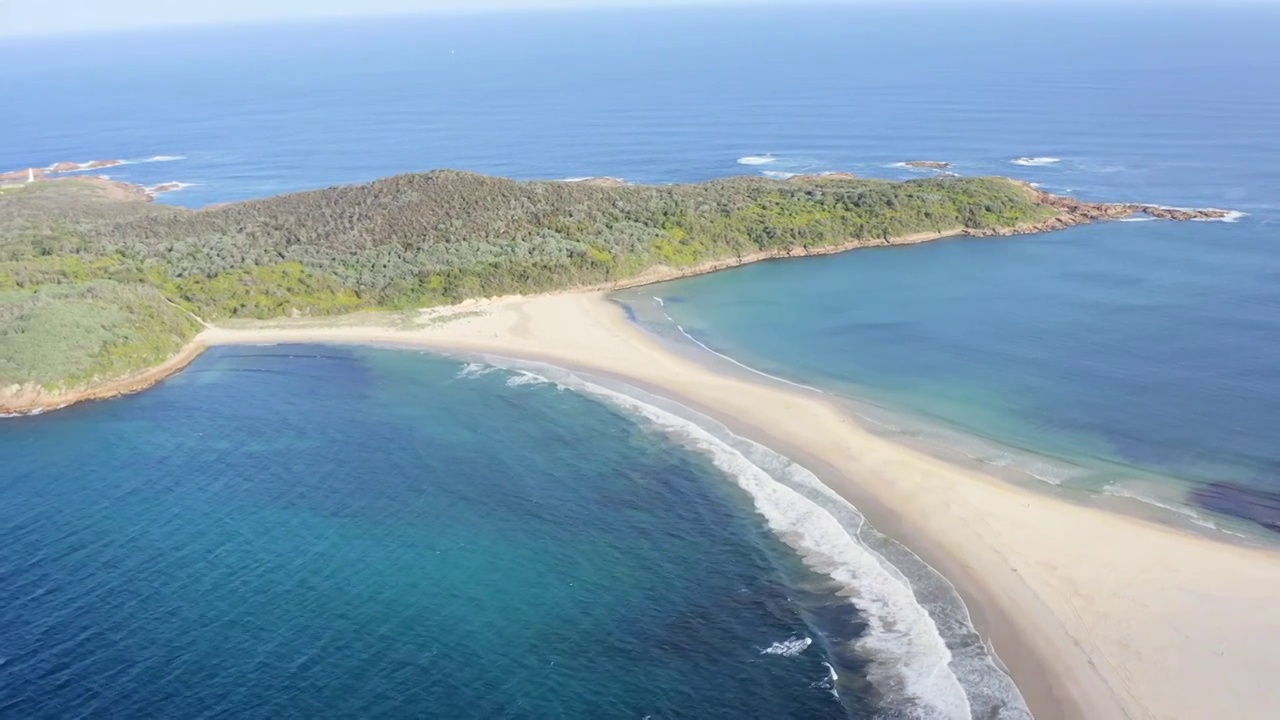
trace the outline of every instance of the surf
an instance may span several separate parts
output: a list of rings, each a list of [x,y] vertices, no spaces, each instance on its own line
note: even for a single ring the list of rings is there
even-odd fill
[[[1020,157],[1009,161],[1012,165],[1029,166],[1035,167],[1053,165],[1061,162],[1061,158],[1049,157]]]
[[[871,661],[865,674],[890,709],[920,718],[967,718],[999,712],[1005,718],[1030,718],[1019,691],[975,631],[966,607],[950,582],[900,544],[873,529],[857,509],[820,481],[812,472],[766,446],[733,433],[721,423],[676,402],[618,382],[591,377],[550,365],[485,355],[479,360],[509,373],[508,387],[549,383],[614,406],[685,447],[704,456],[731,481],[747,493],[769,530],[795,551],[807,567],[834,580],[867,621],[867,630],[853,642],[857,652]],[[801,639],[763,649],[765,654],[800,653]]]

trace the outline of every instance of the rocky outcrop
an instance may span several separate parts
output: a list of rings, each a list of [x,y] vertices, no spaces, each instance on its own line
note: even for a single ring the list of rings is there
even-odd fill
[[[1224,218],[1228,215],[1227,211],[1215,209],[1195,209],[1173,208],[1158,206],[1139,206],[1142,208],[1140,212],[1151,217],[1179,221],[1197,220],[1220,219]]]
[[[1134,203],[1096,203],[1047,193],[1028,183],[1015,181],[1034,197],[1037,202],[1059,211],[1056,216],[1045,221],[1021,227],[992,230],[970,230],[967,234],[978,236],[1001,236],[1052,231],[1095,222],[1124,219],[1138,215],[1177,221],[1225,219],[1232,215],[1229,211],[1211,208],[1199,209],[1170,208],[1164,206]]]
[[[0,182],[25,182],[31,179],[43,179],[46,174],[46,170],[42,168],[32,168],[0,173]]]
[[[112,167],[124,164],[123,160],[116,159],[114,160],[96,160],[83,163],[69,162],[61,162],[53,164],[48,168],[48,172],[53,174],[77,171],[99,169]]]
[[[787,179],[792,182],[844,180],[850,180],[857,179],[857,176],[852,173],[844,172],[828,172],[817,174],[805,174],[795,175]]]
[[[903,166],[915,168],[943,170],[948,169],[953,166],[948,162],[936,161],[914,160],[901,163]]]
[[[37,414],[50,410],[58,409],[80,402],[105,399],[133,393],[149,388],[184,368],[206,348],[203,344],[193,341],[160,365],[142,370],[111,380],[90,384],[80,388],[62,391],[49,391],[30,383],[0,387],[0,415],[16,415]]]
[[[579,184],[603,187],[618,187],[626,185],[626,182],[619,178],[600,176],[571,181]]]

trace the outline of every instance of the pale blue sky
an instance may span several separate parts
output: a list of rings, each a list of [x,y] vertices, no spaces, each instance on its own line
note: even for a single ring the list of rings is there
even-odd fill
[[[87,32],[156,26],[238,22],[254,22],[338,16],[512,9],[647,6],[670,6],[696,4],[761,2],[769,0],[0,0],[0,36],[40,35],[73,32]],[[791,0],[772,0],[777,5]]]

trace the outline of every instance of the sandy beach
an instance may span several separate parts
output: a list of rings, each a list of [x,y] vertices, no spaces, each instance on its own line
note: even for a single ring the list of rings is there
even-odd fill
[[[989,639],[1038,718],[1272,718],[1280,706],[1280,688],[1272,677],[1280,662],[1280,614],[1274,607],[1280,592],[1280,553],[1216,541],[1139,519],[1085,507],[939,460],[870,433],[822,396],[717,373],[671,352],[627,322],[622,310],[598,292],[495,300],[425,312],[413,322],[390,323],[383,315],[332,323],[288,321],[207,329],[197,340],[206,345],[304,342],[393,344],[539,360],[620,378],[715,417],[738,433],[793,457],[862,511],[875,527],[901,542],[948,578],[963,597],[980,632]]]

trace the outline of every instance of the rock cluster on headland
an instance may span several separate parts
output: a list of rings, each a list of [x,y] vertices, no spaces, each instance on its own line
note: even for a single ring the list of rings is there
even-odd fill
[[[1038,202],[1058,210],[1057,217],[1027,227],[969,231],[967,234],[978,236],[1003,236],[1028,233],[1046,232],[1095,222],[1128,218],[1137,215],[1145,215],[1153,218],[1177,221],[1206,220],[1220,220],[1232,215],[1229,211],[1212,208],[1199,209],[1183,208],[1173,208],[1156,205],[1133,203],[1095,203],[1045,192],[1028,183],[1015,181],[1032,193]]]
[[[40,179],[45,178],[47,171],[43,168],[32,168],[0,173],[0,182],[25,182],[29,180]]]
[[[48,169],[48,173],[60,173],[107,168],[125,164],[124,160],[115,159],[111,160],[96,160],[83,163],[69,162],[61,162],[51,165]]]
[[[167,182],[147,187],[102,176],[76,173],[68,175],[64,178],[55,176],[76,171],[101,169],[127,164],[125,160],[97,160],[83,163],[65,162],[55,163],[47,167],[36,167],[0,173],[0,184],[10,185],[31,182],[69,180],[73,179],[94,184],[107,191],[108,196],[118,199],[131,199],[150,200],[159,194],[179,190],[187,185],[179,182]]]
[[[915,160],[903,162],[902,165],[907,167],[941,170],[949,169],[952,165],[948,162],[934,161]]]

